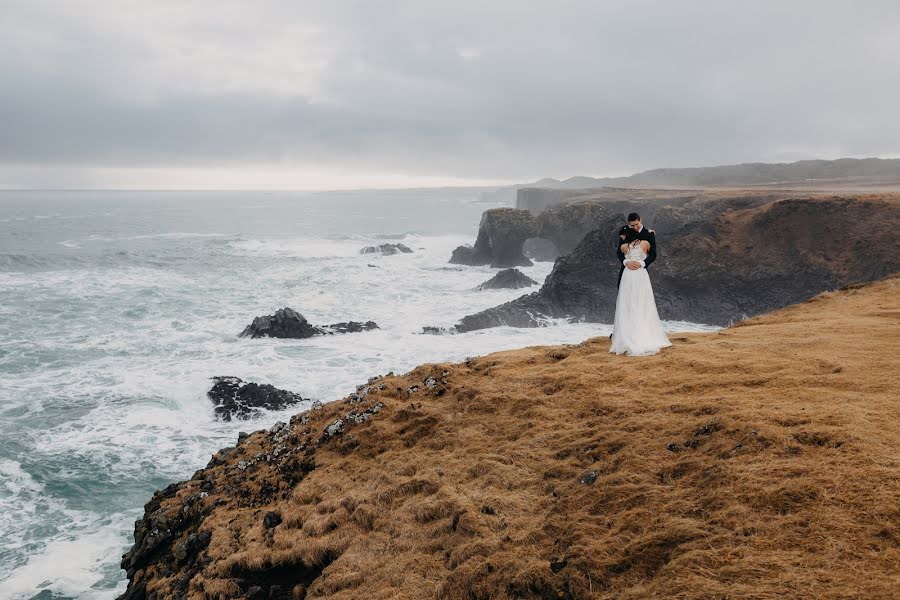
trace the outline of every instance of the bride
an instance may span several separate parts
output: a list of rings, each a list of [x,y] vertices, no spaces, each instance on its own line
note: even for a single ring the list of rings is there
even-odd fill
[[[609,352],[619,354],[626,353],[631,356],[642,356],[656,354],[661,348],[671,346],[660,321],[649,276],[644,267],[636,269],[625,268],[622,274],[616,304],[612,342]],[[625,257],[626,263],[632,261],[640,262],[647,258],[650,248],[649,242],[629,236],[620,248]]]

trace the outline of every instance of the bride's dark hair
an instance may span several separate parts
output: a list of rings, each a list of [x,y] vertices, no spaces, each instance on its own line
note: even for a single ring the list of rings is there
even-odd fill
[[[634,240],[638,239],[638,234],[628,227],[625,227],[622,232],[625,237],[623,242],[630,245]]]

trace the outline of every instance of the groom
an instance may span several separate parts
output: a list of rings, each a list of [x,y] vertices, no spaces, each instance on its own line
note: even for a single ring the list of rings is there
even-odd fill
[[[640,214],[633,212],[627,216],[628,225],[622,227],[616,242],[617,255],[622,265],[617,284],[617,289],[621,281],[621,278],[625,268],[633,269],[646,268],[656,259],[657,254],[655,232],[644,227],[642,224]],[[647,258],[643,261],[625,261],[625,256],[621,251],[620,245],[628,239],[635,239],[635,238],[648,241],[650,247]]]

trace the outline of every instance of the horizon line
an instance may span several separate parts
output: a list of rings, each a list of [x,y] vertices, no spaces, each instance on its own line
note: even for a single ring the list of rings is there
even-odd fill
[[[488,185],[459,185],[396,187],[374,188],[375,187],[306,189],[294,188],[119,188],[109,187],[87,188],[25,187],[17,188],[0,186],[0,192],[52,192],[56,191],[75,192],[83,191],[118,192],[279,192],[312,193],[362,191],[386,191],[452,189],[494,189],[522,184],[516,183],[510,184]]]

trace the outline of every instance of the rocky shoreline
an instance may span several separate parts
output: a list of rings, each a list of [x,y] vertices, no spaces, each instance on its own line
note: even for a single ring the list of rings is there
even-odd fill
[[[494,240],[480,245],[480,265],[495,260],[489,249],[498,249],[507,258],[526,232],[535,232],[564,250],[574,243],[571,250],[559,257],[541,289],[504,304],[462,317],[452,331],[464,332],[496,326],[539,327],[549,318],[608,323],[613,321],[619,266],[614,247],[615,234],[630,211],[640,212],[646,225],[657,231],[658,259],[649,269],[661,319],[721,325],[774,310],[845,285],[877,280],[900,270],[900,194],[843,196],[750,191],[704,192],[645,190],[605,190],[577,196],[568,204],[550,207],[535,217],[521,208],[508,226],[503,217],[512,209],[503,209],[481,220],[491,228],[479,232],[478,240]]]
[[[404,375],[374,376],[343,399],[312,407],[269,429],[240,435],[235,446],[221,449],[191,479],[155,492],[135,526],[135,545],[121,559],[130,583],[122,599],[270,599],[377,596],[403,598],[593,597],[595,589],[607,597],[684,589],[688,578],[673,557],[705,555],[706,585],[721,596],[728,576],[716,562],[723,549],[711,545],[731,513],[718,496],[745,498],[733,527],[756,527],[783,549],[809,534],[772,514],[822,519],[821,506],[793,500],[820,485],[828,461],[843,467],[847,457],[828,448],[874,453],[890,444],[846,435],[829,424],[835,411],[855,411],[845,396],[872,387],[868,397],[881,398],[890,391],[867,376],[876,352],[889,352],[896,313],[898,196],[882,195],[847,197],[783,193],[606,190],[533,213],[520,209],[486,210],[474,247],[454,250],[451,263],[512,267],[552,257],[555,266],[539,290],[460,320],[455,333],[502,325],[536,327],[549,317],[610,323],[613,316],[618,268],[612,241],[627,212],[638,211],[657,232],[660,255],[650,272],[661,318],[736,326],[717,334],[675,336],[675,347],[641,363],[639,398],[633,369],[608,353],[605,337],[574,345],[498,353],[456,364],[425,364]],[[884,562],[828,555],[828,565],[843,561],[875,592],[892,552],[899,552],[892,529],[865,522],[873,503],[846,502],[835,509],[851,528],[819,534],[879,546]],[[282,410],[305,399],[289,391],[218,376],[209,394],[218,419],[249,418],[261,410]],[[299,313],[286,307],[247,326],[241,337],[308,337],[378,328],[372,321],[313,326]],[[815,481],[798,491],[766,478],[764,467],[810,453],[812,461],[801,463]],[[748,591],[772,593],[798,572],[753,563]],[[649,494],[682,486],[682,505],[703,498],[686,523],[681,509]],[[479,287],[532,285],[536,282],[509,267]],[[803,579],[817,597],[837,597],[846,588]],[[813,401],[829,403],[826,411],[793,417]],[[887,403],[879,409],[885,422],[900,422]],[[761,401],[769,407],[765,418],[753,411]],[[740,319],[794,305],[748,322]],[[743,460],[754,475],[733,470]],[[759,489],[772,491],[766,499],[754,499]],[[844,291],[809,298],[844,285]]]
[[[677,336],[674,347],[641,362],[608,354],[608,339],[595,337],[581,344],[501,352],[455,364],[425,364],[406,374],[373,377],[347,397],[312,408],[270,428],[242,436],[235,447],[223,448],[193,477],[156,492],[135,527],[135,545],[121,560],[130,582],[122,599],[328,598],[565,598],[674,596],[784,596],[798,592],[819,598],[891,596],[900,555],[900,466],[889,453],[900,444],[900,414],[893,394],[900,385],[900,372],[889,368],[872,377],[870,367],[897,353],[898,276],[833,292],[715,333]]]

